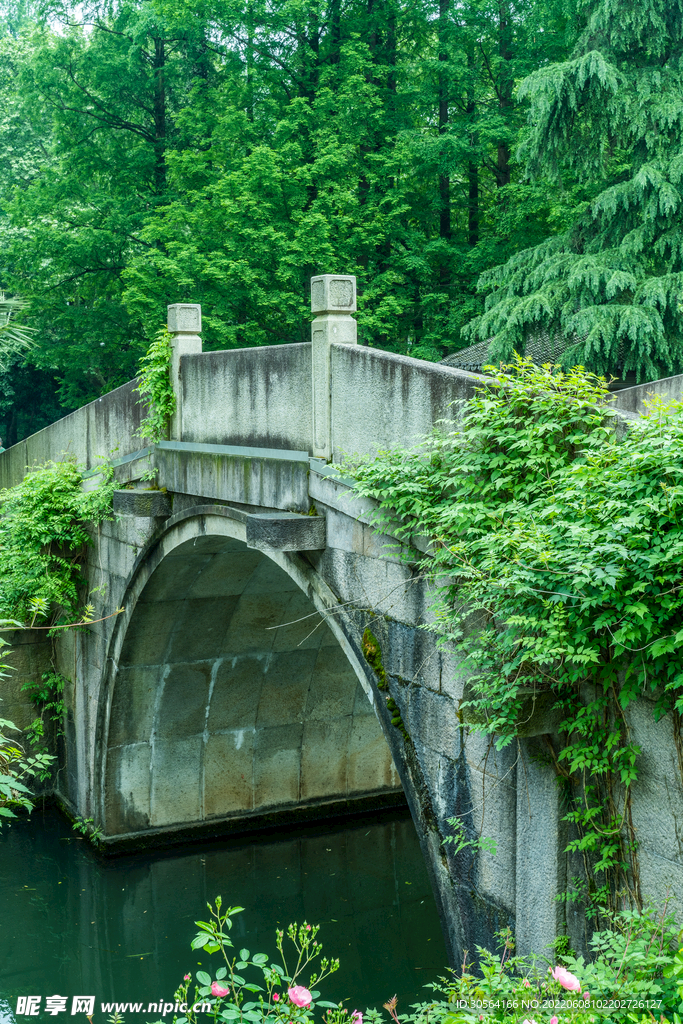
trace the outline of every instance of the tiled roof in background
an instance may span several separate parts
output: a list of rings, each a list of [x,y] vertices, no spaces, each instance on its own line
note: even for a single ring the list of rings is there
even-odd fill
[[[552,337],[546,332],[542,332],[526,341],[525,356],[531,358],[535,364],[539,365],[556,362],[566,347],[566,340],[558,333]],[[488,352],[491,343],[490,340],[485,340],[454,353],[442,360],[442,364],[476,373],[482,373],[482,367],[490,362]]]

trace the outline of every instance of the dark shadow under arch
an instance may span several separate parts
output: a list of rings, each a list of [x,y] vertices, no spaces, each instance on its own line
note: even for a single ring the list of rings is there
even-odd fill
[[[374,711],[346,656],[328,626],[314,615],[312,602],[274,561],[231,536],[201,535],[180,544],[165,555],[144,586],[132,614],[118,658],[107,731],[104,789],[105,833],[109,836],[161,831],[224,821],[243,821],[302,808],[318,813],[321,808],[359,799],[400,794],[401,787],[391,754]]]

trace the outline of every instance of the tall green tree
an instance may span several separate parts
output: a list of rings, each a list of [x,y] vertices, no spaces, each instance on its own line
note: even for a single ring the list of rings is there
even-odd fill
[[[680,300],[683,277],[683,235],[680,212],[683,199],[683,3],[679,0],[591,0],[582,4],[584,27],[570,58],[535,71],[519,87],[518,96],[529,103],[529,130],[524,148],[530,172],[575,192],[577,203],[562,231],[482,275],[482,285],[488,292],[485,313],[469,326],[471,337],[491,338],[490,358],[507,358],[514,348],[522,349],[526,338],[542,329],[564,337],[568,346],[564,356],[567,364],[581,363],[599,372],[626,373],[633,370],[643,380],[683,370],[683,323]]]
[[[439,311],[425,327],[420,355],[439,350],[445,340],[448,347],[463,347],[462,328],[484,308],[476,284],[481,272],[506,260],[509,255],[551,235],[559,203],[543,178],[530,185],[514,151],[525,128],[526,108],[513,100],[514,86],[535,70],[564,56],[576,28],[570,5],[538,0],[471,0],[466,5],[441,0],[430,23],[438,25],[436,44],[422,49],[411,73],[421,82],[412,129],[405,136],[407,157],[420,183],[420,197],[411,204],[421,223],[421,254],[429,261],[422,307]],[[430,270],[435,263],[442,267],[440,281]],[[432,221],[435,209],[439,217],[438,234]],[[438,97],[438,126],[433,105]],[[430,184],[438,182],[438,192]]]
[[[548,195],[543,186],[515,195],[511,151],[524,119],[511,100],[514,82],[562,51],[567,30],[565,14],[551,3],[473,1],[466,8],[440,0],[414,5],[398,0],[306,4],[283,0],[276,5],[233,4],[216,14],[232,64],[213,91],[196,82],[194,97],[178,119],[179,145],[169,162],[173,201],[148,219],[143,237],[155,247],[150,257],[137,255],[126,270],[128,306],[143,318],[188,286],[207,309],[208,338],[224,344],[256,344],[305,338],[308,277],[336,267],[358,275],[361,295],[359,319],[364,342],[437,359],[459,343],[462,324],[481,308],[475,285],[479,271],[548,231]]]
[[[36,364],[62,374],[62,399],[67,406],[75,407],[132,377],[144,344],[144,334],[122,304],[122,272],[134,255],[151,247],[139,235],[147,217],[166,198],[167,150],[172,145],[174,117],[183,103],[201,56],[203,38],[195,24],[170,32],[151,3],[93,6],[62,12],[59,32],[52,23],[36,25],[23,39],[16,72],[24,116],[30,124],[47,127],[46,154],[20,186],[14,181],[4,191],[5,232],[3,238],[4,276],[31,301],[32,321],[41,335]]]
[[[484,307],[475,286],[479,273],[556,231],[563,204],[544,179],[527,183],[515,151],[525,127],[524,109],[512,101],[516,82],[563,56],[575,24],[560,0],[339,0],[206,0],[200,5],[183,0],[43,0],[42,14],[10,11],[10,0],[0,0],[6,15],[2,44],[13,62],[11,75],[0,70],[0,140],[14,138],[11,175],[0,166],[0,286],[27,297],[37,342],[30,357],[44,384],[56,378],[62,407],[73,408],[133,376],[141,353],[164,319],[166,304],[184,297],[203,303],[206,346],[240,346],[307,339],[308,283],[313,273],[337,270],[358,274],[361,298],[359,316],[362,342],[436,360],[464,343],[462,329]],[[24,369],[16,365],[4,394],[20,394]]]

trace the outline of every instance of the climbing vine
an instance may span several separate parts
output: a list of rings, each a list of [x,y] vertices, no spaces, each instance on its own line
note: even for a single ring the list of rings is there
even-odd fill
[[[54,757],[43,750],[29,755],[15,736],[22,731],[11,720],[0,717],[0,829],[4,820],[16,817],[16,808],[31,812],[34,806],[32,790],[27,784],[35,780],[48,778]],[[6,660],[9,644],[0,635],[0,682],[8,676],[11,667]],[[0,620],[0,626],[17,625]]]
[[[530,699],[549,691],[561,716],[559,745],[546,736],[548,756],[565,788],[574,835],[568,847],[584,856],[589,902],[613,909],[619,895],[640,906],[638,863],[629,795],[638,775],[638,756],[625,711],[638,694],[648,695],[656,718],[683,710],[683,660],[678,652],[683,634],[683,404],[652,402],[646,415],[624,432],[618,428],[605,381],[577,368],[566,373],[522,360],[490,373],[463,410],[460,425],[438,430],[411,450],[392,450],[350,465],[359,493],[377,499],[376,522],[408,544],[417,534],[431,539],[427,555],[413,547],[409,556],[436,585],[436,619],[432,629],[461,656],[470,691],[469,707],[500,748],[511,742],[529,711]]]
[[[26,734],[34,749],[42,746],[45,738],[46,719],[55,725],[55,739],[64,735],[64,717],[66,710],[64,698],[64,691],[67,681],[64,676],[53,670],[41,674],[40,680],[31,680],[22,686],[22,691],[27,692],[30,700],[38,712],[38,716],[33,721],[25,730]]]
[[[82,569],[85,549],[90,540],[89,528],[110,516],[114,483],[111,469],[103,467],[100,485],[88,490],[83,489],[83,475],[74,461],[50,462],[32,469],[17,486],[0,491],[0,647],[6,657],[10,647],[2,632],[38,627],[60,629],[67,625],[83,625],[92,620],[94,612],[91,604],[82,605],[84,579]],[[41,748],[29,754],[14,736],[21,731],[9,720],[0,718],[0,819],[14,817],[16,808],[30,810],[33,804],[30,780],[48,777],[54,757]],[[25,732],[29,740],[37,749],[41,746],[44,733],[44,715],[61,723],[64,710],[62,677],[53,671],[43,675],[40,684],[29,684],[32,700],[42,711]],[[3,660],[0,669],[0,684],[11,669],[11,662]]]
[[[49,462],[31,469],[21,482],[14,487],[0,491],[0,617],[15,620],[26,627],[42,624],[55,625],[73,620],[78,615],[79,589],[83,583],[82,568],[84,550],[90,541],[89,524],[95,525],[110,517],[114,487],[112,470],[103,467],[101,484],[90,490],[83,489],[83,475],[74,461]]]
[[[155,443],[167,437],[171,418],[175,412],[176,402],[171,379],[172,336],[165,327],[158,331],[147,352],[140,361],[139,383],[137,389],[147,407],[147,414],[138,430],[138,436],[142,439],[148,439]]]

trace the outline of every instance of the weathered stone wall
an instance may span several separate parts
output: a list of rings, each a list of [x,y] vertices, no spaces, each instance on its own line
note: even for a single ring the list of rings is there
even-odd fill
[[[145,585],[128,628],[118,662],[107,735],[105,827],[108,836],[223,820],[226,828],[235,817],[243,828],[247,819],[287,808],[312,815],[317,807],[392,793],[401,787],[388,748],[372,708],[336,639],[295,582],[265,555],[228,536],[200,536],[184,542],[167,555]]]
[[[206,353],[182,358],[183,419],[182,438],[188,441],[311,451],[311,344],[303,343]]]
[[[554,900],[582,865],[564,852],[569,836],[549,751],[552,724],[540,719],[502,752],[466,724],[461,708],[466,680],[423,627],[431,618],[429,589],[366,520],[367,503],[350,499],[349,486],[327,462],[306,457],[312,451],[310,347],[298,345],[181,357],[182,437],[115,469],[120,484],[140,482],[143,471],[155,466],[172,503],[170,518],[123,517],[99,527],[87,556],[88,583],[97,590],[99,621],[78,634],[66,631],[57,644],[57,665],[69,681],[64,764],[56,786],[69,808],[102,824],[109,838],[154,838],[184,826],[224,828],[274,813],[320,808],[395,794],[398,775],[414,815],[454,961],[464,948],[493,943],[493,932],[507,923],[516,929],[519,951],[541,950],[565,927],[580,946],[585,925],[577,911]],[[333,458],[412,442],[442,418],[456,418],[477,380],[473,375],[376,350],[330,345],[330,415]],[[683,897],[683,835],[680,830],[681,765],[670,719],[654,724],[649,703],[641,700],[628,711],[634,740],[644,751],[633,811],[643,892],[659,899],[669,885],[680,908]],[[0,456],[0,480],[5,486],[20,480],[26,465],[71,452],[89,468],[110,451],[123,456],[142,446],[133,435],[141,414],[130,384]],[[227,514],[226,503],[245,509],[315,511],[326,519],[325,550],[257,552],[246,548],[246,527]],[[449,816],[459,816],[472,843],[483,835],[497,842],[497,854],[467,848],[455,856],[443,842]],[[304,643],[306,620],[289,637],[278,627],[308,607],[325,620]],[[366,629],[377,637],[388,690],[363,654]],[[636,414],[650,385],[616,395],[617,408]],[[387,696],[399,707],[403,729],[393,724]],[[678,378],[656,385],[671,395],[681,386]]]
[[[480,378],[467,372],[371,348],[345,345],[333,345],[331,363],[333,462],[341,461],[345,455],[372,452],[394,446],[413,444],[429,433],[439,420],[458,420],[463,410],[463,404],[471,395]]]
[[[646,402],[650,396],[655,396],[666,402],[675,400],[680,401],[683,397],[683,374],[659,380],[620,390],[614,395],[613,406],[620,411],[641,416],[646,412]]]
[[[88,470],[96,468],[100,460],[121,457],[145,446],[135,435],[143,417],[143,408],[138,402],[139,397],[135,390],[136,382],[132,381],[115,390],[63,418],[10,448],[0,458],[0,489],[14,485],[22,479],[28,467],[51,460],[58,461],[68,458],[75,458],[79,465]]]
[[[42,674],[49,671],[51,666],[52,642],[44,630],[14,630],[1,633],[3,638],[10,647],[0,649],[0,660],[8,665],[10,671],[0,685],[0,718],[10,719],[19,729],[25,729],[39,714],[23,687],[28,683],[40,680]]]
[[[657,721],[654,715],[655,701],[641,697],[626,710],[626,717],[631,733],[631,740],[642,750],[638,759],[639,777],[632,789],[632,813],[637,839],[636,861],[645,898],[661,904],[668,896],[672,898],[674,910],[683,921],[683,749],[680,736],[675,736],[674,719],[670,713]]]

